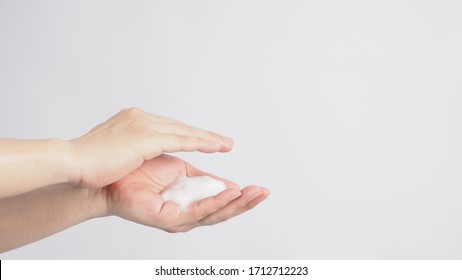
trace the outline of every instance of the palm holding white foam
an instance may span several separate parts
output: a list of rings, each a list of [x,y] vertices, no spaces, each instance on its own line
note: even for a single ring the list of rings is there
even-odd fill
[[[214,224],[223,221],[240,214],[252,208],[265,199],[269,193],[265,187],[250,186],[240,190],[235,183],[213,176],[197,169],[182,160],[172,156],[162,155],[146,162],[127,176],[106,188],[108,207],[110,213],[135,222],[155,227],[171,232],[187,231],[197,226]],[[181,206],[173,202],[164,200],[161,195],[165,187],[182,176],[210,176],[220,180],[225,184],[226,189],[218,194],[192,203],[183,210]]]
[[[195,177],[180,176],[173,182],[166,187],[161,194],[162,198],[166,201],[172,201],[179,205],[182,210],[192,203],[199,200],[216,195],[225,190],[226,188],[225,184],[221,181],[208,176],[193,176]]]

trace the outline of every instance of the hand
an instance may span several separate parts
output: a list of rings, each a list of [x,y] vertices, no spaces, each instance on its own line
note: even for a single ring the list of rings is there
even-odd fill
[[[72,161],[76,164],[69,170],[78,170],[70,176],[71,183],[84,187],[99,188],[111,184],[124,177],[137,168],[145,161],[160,155],[165,152],[192,151],[199,151],[207,153],[220,152],[229,152],[234,144],[232,139],[166,118],[152,115],[136,108],[131,108],[123,110],[105,122],[96,127],[84,136],[71,141]]]
[[[215,224],[226,220],[242,213],[254,207],[269,196],[269,192],[266,188],[254,186],[247,187],[242,190],[234,183],[206,173],[195,168],[186,162],[173,156],[162,155],[144,163],[124,178],[104,188],[107,206],[109,214],[115,215],[142,224],[162,229],[168,232],[183,232],[188,231],[198,226]],[[223,181],[228,189],[214,196],[193,203],[181,211],[180,206],[170,201],[164,202],[160,194],[168,184],[181,175],[194,176],[207,175]]]

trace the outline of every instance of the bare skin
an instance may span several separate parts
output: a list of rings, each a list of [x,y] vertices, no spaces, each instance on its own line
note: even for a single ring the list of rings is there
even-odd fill
[[[171,232],[183,232],[199,226],[216,224],[242,213],[252,208],[262,201],[270,194],[266,188],[255,186],[249,186],[241,190],[237,184],[202,171],[184,161],[172,156],[163,155],[145,163],[126,177],[119,181],[105,188],[108,204],[108,212],[126,219]],[[160,195],[166,186],[181,175],[192,176],[200,176],[207,175],[224,182],[227,189],[215,196],[203,199],[190,205],[182,211],[179,205],[169,201],[165,202]]]
[[[68,185],[54,185],[18,195],[0,199],[0,252],[5,252],[44,238],[70,227],[90,219],[103,216],[106,212],[103,198],[100,194],[102,189],[94,189],[84,188]]]
[[[269,192],[266,188],[255,186],[249,186],[241,190],[236,184],[199,170],[178,158],[167,155],[163,155],[145,162],[138,168],[122,179],[106,187],[97,189],[84,188],[67,185],[56,185],[0,200],[0,216],[3,220],[0,224],[0,252],[4,252],[44,238],[70,227],[93,218],[115,215],[134,222],[161,229],[170,232],[185,232],[199,226],[212,225],[227,220],[253,208],[269,196]],[[181,175],[194,176],[208,175],[223,181],[228,189],[215,196],[195,202],[182,211],[178,205],[169,201],[163,201],[160,195],[164,187]]]
[[[7,251],[44,238],[72,226],[93,218],[114,215],[142,224],[171,232],[185,232],[199,226],[216,224],[240,214],[254,207],[269,196],[269,192],[265,187],[249,186],[241,190],[235,183],[204,172],[177,158],[163,154],[167,152],[194,151],[209,153],[231,151],[234,141],[230,138],[169,119],[152,115],[136,108],[123,110],[82,137],[69,141],[55,139],[31,141],[0,139],[0,233],[0,252]],[[175,203],[163,200],[160,195],[163,189],[180,175],[194,176],[207,175],[223,181],[228,188],[215,196],[207,198],[192,204],[182,211]]]
[[[231,138],[220,136],[219,134],[190,126],[171,119],[153,115],[136,108],[131,108],[123,110],[105,122],[99,125],[83,136],[70,141],[56,139],[40,140],[22,140],[0,139],[0,198],[25,192],[49,185],[60,184],[70,184],[93,188],[101,188],[122,178],[138,167],[145,161],[160,155],[165,152],[196,151],[207,153],[222,152],[227,152],[231,150],[234,142]]]

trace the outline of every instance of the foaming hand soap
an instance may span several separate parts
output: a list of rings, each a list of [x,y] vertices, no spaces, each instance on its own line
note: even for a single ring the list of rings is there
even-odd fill
[[[169,200],[179,205],[183,211],[186,207],[190,204],[196,201],[218,194],[226,189],[225,185],[222,181],[214,179],[208,176],[193,176],[195,177],[180,176],[179,178],[167,186],[165,190],[160,194],[165,201]]]

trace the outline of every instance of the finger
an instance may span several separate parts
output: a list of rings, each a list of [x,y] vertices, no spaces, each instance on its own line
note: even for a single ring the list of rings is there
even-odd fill
[[[264,189],[262,193],[258,196],[249,202],[246,209],[245,210],[241,212],[237,212],[236,215],[229,217],[228,219],[238,215],[242,214],[242,213],[252,209],[262,202],[263,201],[267,199],[270,194],[269,190],[266,189],[266,188],[262,188]]]
[[[168,134],[175,134],[188,136],[192,136],[212,141],[221,143],[231,149],[235,141],[231,138],[222,136],[216,133],[191,126],[181,123],[168,123],[162,122],[164,123],[156,123],[152,125],[155,127],[155,130],[161,133]]]
[[[241,191],[234,189],[227,189],[215,196],[209,197],[193,203],[186,208],[180,215],[180,220],[183,225],[194,223],[216,212],[225,207],[232,201],[241,195]]]
[[[268,197],[269,191],[265,188],[254,186],[243,188],[241,196],[230,203],[225,207],[219,211],[212,214],[199,221],[196,226],[205,225],[212,225],[217,223],[222,222],[241,214],[253,208]]]
[[[181,122],[174,119],[162,116],[155,115],[150,113],[146,113],[148,117],[152,120],[156,122],[166,123],[167,124],[172,123],[170,124],[177,123],[181,123]]]
[[[132,126],[134,122],[140,126],[142,131],[151,131],[156,133],[155,136],[159,137],[158,133],[170,135],[176,135],[180,138],[182,136],[199,138],[202,139],[204,152],[227,152],[231,150],[234,143],[233,138],[223,137],[216,133],[208,131],[181,123],[175,120],[150,114],[138,108],[129,108],[124,109],[107,121],[102,125],[109,125],[113,119],[122,118],[129,122]],[[197,148],[189,148],[185,151],[202,151],[196,147]],[[214,148],[209,148],[211,144]],[[220,146],[217,151],[216,146]],[[204,143],[208,140],[208,144]],[[221,145],[217,145],[218,142]]]
[[[226,188],[230,188],[238,190],[240,190],[240,187],[236,183],[226,179],[219,177],[215,175],[198,169],[186,162],[185,163],[186,169],[186,173],[188,177],[201,176],[208,176],[217,180],[221,181],[225,184]]]
[[[206,226],[216,224],[225,221],[246,211],[247,205],[253,203],[257,198],[260,202],[265,199],[261,197],[262,195],[256,186],[251,186],[243,189],[242,191],[242,195],[234,200],[225,207],[218,211],[196,222],[191,224],[187,224],[179,228],[180,231],[185,232],[190,230],[196,227],[202,226]],[[253,206],[259,203],[252,205]]]
[[[206,153],[212,153],[221,151],[224,144],[220,143],[211,141],[197,137],[181,135],[169,134],[161,134],[154,136],[154,140],[159,146],[163,152],[178,152],[182,151],[185,152],[198,151]]]

